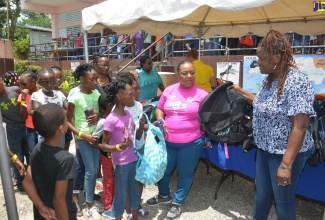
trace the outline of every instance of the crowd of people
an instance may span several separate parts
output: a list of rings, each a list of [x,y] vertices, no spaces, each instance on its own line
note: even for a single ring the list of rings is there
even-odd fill
[[[62,71],[57,65],[37,71],[25,71],[19,78],[13,73],[6,73],[1,77],[0,86],[1,115],[6,125],[7,139],[9,147],[8,153],[14,164],[13,175],[15,183],[20,191],[25,191],[34,203],[34,219],[75,219],[83,215],[80,205],[79,195],[84,190],[88,219],[100,219],[101,215],[107,218],[121,220],[125,211],[128,219],[137,220],[139,215],[148,219],[151,214],[140,205],[143,185],[135,180],[138,157],[133,148],[135,140],[143,145],[148,122],[144,117],[139,118],[143,111],[142,103],[157,97],[158,88],[162,91],[156,111],[156,119],[162,126],[165,139],[168,158],[167,167],[163,177],[158,183],[158,195],[145,202],[150,206],[170,202],[171,206],[167,214],[167,219],[176,219],[181,215],[184,202],[190,192],[196,166],[206,143],[205,134],[201,129],[198,114],[200,103],[218,85],[211,67],[198,60],[198,53],[194,46],[186,55],[186,59],[178,64],[176,72],[178,82],[165,88],[162,79],[152,65],[152,59],[146,55],[140,57],[140,68],[131,73],[121,73],[112,79],[109,74],[110,65],[107,57],[100,53],[93,54],[91,63],[80,64],[74,71],[74,77],[80,83],[69,92],[62,90]],[[233,87],[253,103],[253,134],[257,145],[256,168],[256,192],[253,219],[260,220],[267,219],[270,208],[275,202],[278,219],[295,219],[296,213],[295,194],[300,174],[313,146],[313,142],[309,129],[309,118],[315,115],[313,108],[314,91],[306,75],[295,66],[291,47],[287,40],[277,31],[271,29],[259,43],[257,49],[258,62],[261,73],[267,75],[260,90],[256,95],[243,90],[239,85]],[[171,174],[175,168],[178,174],[177,187],[173,197],[169,186]],[[103,176],[103,190],[102,199],[95,194],[97,175]],[[76,142],[76,155],[72,156],[68,151],[73,136]],[[27,171],[23,164],[28,165]]]
[[[164,36],[154,36],[144,31],[140,31],[132,35],[119,34],[111,31],[106,31],[103,35],[92,33],[88,33],[88,48],[89,56],[91,56],[95,53],[110,54],[110,59],[122,59],[130,55],[134,57],[138,55],[144,50],[146,50],[144,54],[151,57],[156,53],[155,61],[160,61],[170,53],[172,49],[172,44],[168,44],[173,37],[175,41],[173,42],[174,50],[173,56],[182,56],[186,55],[185,51],[192,48],[199,49],[199,42],[198,38],[190,33],[184,36],[174,36],[170,33]],[[203,47],[209,51],[205,55],[214,56],[225,54],[226,47],[231,49],[238,48],[238,50],[231,50],[230,55],[247,55],[256,54],[254,49],[258,45],[262,37],[258,37],[252,33],[239,38],[229,38],[227,39],[217,34],[203,41],[207,45]],[[305,35],[301,35],[297,33],[292,32],[284,34],[284,36],[293,48],[293,54],[323,54],[324,50],[325,40],[324,35],[317,35],[313,36]],[[85,54],[83,33],[79,33],[74,37],[72,32],[69,32],[68,37],[68,45],[73,45],[77,49],[75,55],[77,55],[78,59],[84,59]],[[148,47],[152,44],[157,41],[156,45],[150,48]],[[114,47],[119,41],[121,43]],[[318,45],[321,47],[316,47]]]

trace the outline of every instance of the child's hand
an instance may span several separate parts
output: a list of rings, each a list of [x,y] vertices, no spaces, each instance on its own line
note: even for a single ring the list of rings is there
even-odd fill
[[[123,143],[126,147],[130,147],[133,146],[133,143],[131,139],[129,138],[124,137],[124,143]]]
[[[29,90],[27,89],[23,89],[21,92],[21,100],[24,101],[26,100],[26,97],[29,92]]]
[[[39,210],[40,215],[45,219],[48,220],[55,220],[57,219],[56,215],[55,210],[48,207],[44,205],[45,206],[42,206]]]
[[[97,119],[98,121],[97,114],[94,114],[90,116],[87,116],[87,122],[89,125],[93,125],[97,124]]]
[[[97,137],[93,136],[90,134],[82,134],[81,138],[82,136],[82,140],[83,139],[90,143],[92,145],[97,142]]]
[[[25,174],[26,170],[24,165],[19,159],[18,157],[17,159],[14,163],[14,164],[19,172],[20,175],[23,176]]]

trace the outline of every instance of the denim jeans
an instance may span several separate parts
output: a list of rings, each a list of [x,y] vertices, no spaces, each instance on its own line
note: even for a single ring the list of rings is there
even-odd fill
[[[24,163],[24,158],[26,158],[27,165],[29,162],[29,156],[30,156],[26,135],[26,127],[24,126],[12,124],[7,123],[6,126],[7,139],[9,148],[12,153],[16,154],[21,162]],[[13,167],[14,179],[17,184],[23,183],[22,182],[25,177],[20,175],[18,170],[17,170],[16,166],[13,165]]]
[[[37,133],[35,129],[26,127],[26,132],[27,140],[30,153],[31,152],[32,152],[38,142],[38,140]]]
[[[80,139],[78,139],[78,144],[79,148],[85,167],[85,175],[84,180],[85,184],[86,196],[86,203],[93,203],[94,199],[94,194],[96,182],[97,174],[99,168],[100,154],[100,150],[97,148],[91,146],[87,141]]]
[[[199,159],[204,148],[204,136],[201,137],[191,142],[179,144],[177,143],[166,142],[167,151],[168,159],[167,167],[164,175],[162,179],[158,182],[159,194],[161,196],[167,196],[170,194],[170,190],[169,186],[171,174],[175,167],[176,166],[178,177],[177,189],[174,197],[172,203],[182,205],[189,192],[192,185],[194,173],[196,167]]]
[[[219,49],[219,38],[209,38],[209,42],[208,47],[209,50],[214,49]],[[207,53],[211,56],[212,55],[218,55],[218,51],[209,51],[209,53]]]
[[[309,38],[309,36],[305,35],[304,36],[296,33],[294,33],[294,46],[308,46]],[[307,48],[299,48],[296,50],[301,50],[303,54],[305,53],[306,49]]]
[[[113,202],[113,208],[115,212],[115,216],[122,216],[124,211],[126,198],[126,191],[128,194],[128,202],[130,210],[137,210],[139,206],[140,200],[140,198],[138,186],[138,182],[135,180],[136,168],[137,161],[124,165],[116,165],[114,172],[115,174],[115,194]]]
[[[292,166],[291,175],[291,184],[284,187],[278,184],[277,177],[277,172],[280,164],[282,160],[283,156],[282,154],[271,154],[263,150],[257,149],[256,164],[256,189],[254,209],[254,213],[253,220],[264,220],[268,219],[268,215],[274,200],[275,201],[276,211],[277,209],[278,220],[296,220],[296,204],[295,195],[298,183],[299,177],[304,166],[306,161],[311,154],[311,150],[306,152],[298,153]]]
[[[85,166],[79,149],[76,149],[75,159],[76,175],[74,179],[73,189],[73,193],[78,194],[83,190],[84,181],[85,175]]]

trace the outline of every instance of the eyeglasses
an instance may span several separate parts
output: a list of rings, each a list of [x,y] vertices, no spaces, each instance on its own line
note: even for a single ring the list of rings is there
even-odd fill
[[[105,67],[108,68],[112,65],[108,64],[104,64],[98,63],[99,66],[101,66],[105,68]]]

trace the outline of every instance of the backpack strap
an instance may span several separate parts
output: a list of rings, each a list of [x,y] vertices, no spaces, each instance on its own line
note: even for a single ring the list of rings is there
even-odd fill
[[[140,160],[146,164],[148,164],[148,163],[143,156],[143,155],[140,154],[139,149],[141,148],[137,148],[136,143],[135,145],[136,141],[136,135],[137,129],[134,129],[133,142],[134,143],[133,147],[134,153],[136,153],[138,155],[139,159],[140,162]],[[141,119],[144,114],[148,123],[148,130],[153,126],[150,122],[148,117],[146,113],[142,112],[137,121],[137,124],[139,124]]]

